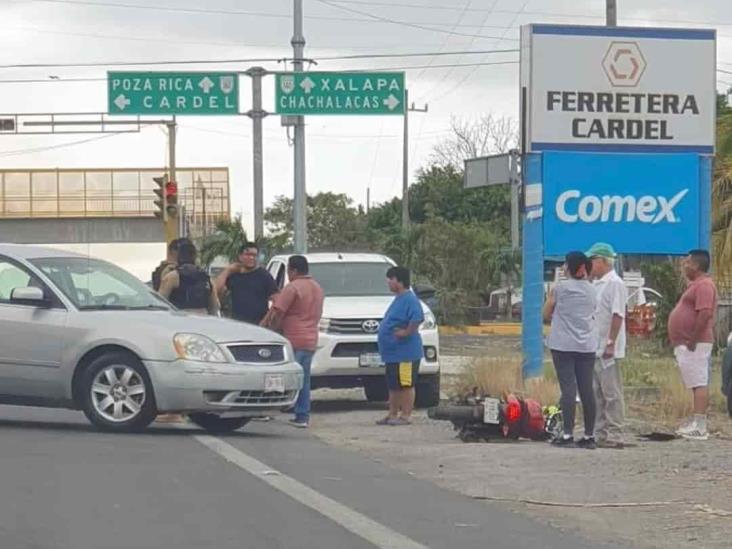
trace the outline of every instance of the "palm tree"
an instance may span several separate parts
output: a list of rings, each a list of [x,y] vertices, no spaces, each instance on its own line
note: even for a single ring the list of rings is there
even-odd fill
[[[717,140],[717,151],[713,176],[712,199],[712,238],[713,254],[715,262],[715,273],[722,286],[732,286],[732,108],[728,105],[725,96],[720,96],[718,107]]]
[[[232,220],[222,220],[217,223],[215,232],[204,239],[200,246],[200,259],[202,264],[207,265],[211,264],[216,257],[222,256],[232,262],[236,261],[239,254],[239,250],[242,245],[248,241],[247,235],[242,225],[241,216],[237,216]]]

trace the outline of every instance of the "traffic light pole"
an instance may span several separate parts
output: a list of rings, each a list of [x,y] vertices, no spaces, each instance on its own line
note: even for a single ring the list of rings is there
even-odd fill
[[[262,120],[268,113],[262,109],[262,77],[268,73],[263,67],[253,67],[245,72],[252,80],[252,109],[246,113],[252,120],[253,126],[253,183],[254,213],[254,231],[255,241],[259,242],[264,235],[263,208],[263,137]]]
[[[174,181],[177,186],[176,167],[176,122],[174,117],[172,121],[167,123],[168,135],[169,168],[168,181]],[[168,209],[167,197],[164,192],[163,208],[164,212],[164,226],[166,242],[169,243],[179,237],[179,227],[177,211],[172,216]]]

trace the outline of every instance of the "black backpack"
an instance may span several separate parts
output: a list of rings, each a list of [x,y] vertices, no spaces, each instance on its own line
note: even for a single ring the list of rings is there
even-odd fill
[[[209,304],[209,300],[212,289],[212,284],[209,275],[201,269],[193,265],[183,265],[176,268],[179,275],[179,286],[170,294],[170,301],[178,308],[182,310],[191,309],[207,309]]]

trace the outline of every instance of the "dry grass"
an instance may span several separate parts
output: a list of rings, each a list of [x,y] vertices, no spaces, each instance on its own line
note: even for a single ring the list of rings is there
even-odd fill
[[[559,397],[559,388],[555,377],[552,372],[542,378],[535,379],[525,383],[522,378],[521,367],[521,360],[514,357],[496,357],[492,358],[477,358],[465,366],[460,374],[454,378],[448,386],[448,394],[455,396],[469,394],[475,391],[492,395],[498,395],[508,392],[533,398],[544,404],[557,402]]]
[[[670,353],[644,344],[635,346],[630,349],[628,358],[622,362],[628,412],[630,417],[655,424],[671,427],[675,426],[681,418],[687,417],[692,413],[690,392],[684,387],[674,360]],[[547,363],[544,377],[524,383],[521,374],[521,359],[515,355],[506,357],[476,358],[465,366],[462,372],[451,380],[446,388],[450,396],[459,396],[472,393],[474,389],[485,394],[498,395],[504,392],[510,392],[534,398],[544,405],[557,403],[559,399],[559,389],[553,367]],[[717,424],[729,431],[730,423],[726,416],[726,402],[720,391],[721,379],[718,359],[714,366],[710,394],[710,411],[712,416],[718,418]]]

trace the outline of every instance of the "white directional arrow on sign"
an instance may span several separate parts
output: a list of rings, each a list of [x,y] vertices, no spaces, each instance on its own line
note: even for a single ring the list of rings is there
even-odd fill
[[[400,103],[400,101],[392,94],[390,94],[388,98],[383,100],[383,104],[388,108],[393,111]]]
[[[215,85],[213,81],[210,78],[206,77],[200,81],[199,84],[204,93],[208,94],[210,91]]]
[[[130,99],[126,98],[124,94],[121,94],[115,98],[114,103],[116,105],[119,110],[124,111],[125,107],[129,106],[131,102]]]
[[[300,86],[304,91],[306,94],[310,94],[312,90],[315,86],[315,82],[309,77],[306,77],[300,84]]]

